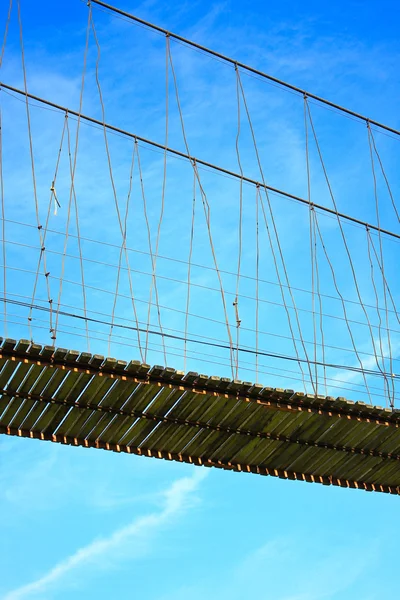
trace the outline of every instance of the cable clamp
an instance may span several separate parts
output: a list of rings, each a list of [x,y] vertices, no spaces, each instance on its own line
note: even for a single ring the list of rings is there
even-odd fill
[[[238,302],[238,298],[236,297],[233,303],[233,305],[235,308],[236,323],[238,328],[239,328],[241,324],[241,320],[239,317]]]
[[[41,248],[41,252],[44,252],[45,250],[45,246],[42,246]]]

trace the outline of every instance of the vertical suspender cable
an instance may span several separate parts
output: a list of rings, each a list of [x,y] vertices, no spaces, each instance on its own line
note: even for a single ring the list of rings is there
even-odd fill
[[[238,164],[241,176],[242,176],[239,182],[239,193],[238,244],[238,256],[236,284],[236,295],[233,304],[235,309],[236,329],[236,362],[235,377],[238,378],[239,362],[239,357],[240,331],[241,321],[239,317],[239,299],[242,251],[242,235],[243,213],[243,172],[240,155],[239,146],[239,142],[241,127],[240,98],[240,92],[238,76],[238,72],[236,68],[236,88],[237,110],[237,133],[235,142],[237,159]]]
[[[306,105],[307,101],[306,94],[304,96],[304,115],[305,137],[306,172],[307,182],[307,197],[309,204],[309,225],[310,247],[311,286],[311,306],[313,329],[314,352],[315,374],[315,392],[318,396],[318,376],[317,353],[317,335],[316,324],[315,301],[315,283],[314,279],[315,273],[314,240],[314,208],[311,201],[311,185],[310,170],[309,147],[308,122]]]
[[[191,284],[191,276],[192,258],[194,237],[195,225],[196,199],[196,183],[197,185],[195,169],[193,172],[193,182],[192,205],[192,214],[191,219],[190,238],[188,259],[187,280],[187,288],[186,309],[185,314],[184,345],[184,370],[186,373],[187,359],[187,347],[188,325],[190,304]]]
[[[368,314],[362,299],[355,269],[341,220],[338,214],[336,200],[328,176],[325,164],[314,125],[309,105],[307,102],[307,110],[312,131],[321,164],[327,184],[329,192],[336,214],[337,221],[348,260],[357,296],[365,317],[368,326],[373,350],[375,357],[377,367],[382,374],[382,375],[387,381],[387,376],[382,370],[379,364],[377,357],[376,347],[372,329]]]
[[[384,304],[386,327],[386,332],[389,355],[390,373],[393,373],[392,349],[389,325],[389,319],[387,297],[384,275],[384,263],[383,246],[381,232],[378,233],[380,260],[382,268],[382,283]],[[367,122],[368,139],[371,163],[371,168],[373,180],[375,204],[375,209],[378,227],[380,227],[380,216],[378,192],[374,158],[373,145],[371,137],[370,125]],[[393,379],[391,377],[392,391],[392,399],[389,390],[389,385],[387,382],[388,388],[388,397],[391,408],[394,408],[394,397],[395,393]],[[379,327],[379,331],[382,359],[382,363],[383,371],[386,372],[386,366],[383,357],[381,331]],[[381,323],[381,319],[379,319],[379,323]]]
[[[162,222],[164,214],[167,177],[167,160],[168,156],[167,149],[168,145],[169,123],[169,44],[170,42],[168,34],[165,39],[166,44],[165,61],[165,147],[163,155],[163,175],[160,213],[157,228],[156,240],[154,256],[154,260],[152,266],[152,276],[150,284],[149,299],[147,319],[147,330],[150,326],[151,310],[153,290],[157,283],[156,280],[156,270]],[[146,335],[146,350],[148,343],[148,335]],[[166,364],[167,362],[167,358],[165,353],[164,358]]]
[[[289,293],[292,302],[299,334],[307,365],[314,394],[316,394],[309,358],[302,334],[301,326],[293,293],[291,288],[277,229],[270,199],[266,184],[253,126],[242,83],[238,72],[239,81],[241,92],[252,137],[254,148],[266,198],[271,222],[274,233],[277,246],[283,269],[284,275]],[[296,340],[291,322],[290,313],[288,308],[282,283],[272,237],[270,231],[264,203],[260,195],[261,206],[275,268],[280,290],[286,313],[296,355],[298,359],[298,363],[304,382],[304,387],[306,392],[306,387],[303,370],[297,347]]]
[[[255,220],[256,230],[255,234],[256,242],[256,274],[255,281],[256,279],[255,292],[256,301],[255,330],[255,366],[256,382],[258,382],[258,375],[259,363],[258,358],[259,336],[259,211],[260,191],[259,186],[256,186],[256,211]]]
[[[234,379],[235,373],[233,351],[234,346],[233,343],[227,311],[225,294],[220,269],[219,270],[213,239],[211,228],[211,212],[207,197],[201,182],[196,161],[191,162],[199,187],[207,228],[211,252],[212,254],[215,270],[218,278],[220,290],[228,337],[231,357],[231,366],[232,376]],[[182,133],[187,154],[190,155],[189,147],[186,134],[180,101],[176,75],[172,59],[171,50],[169,46],[169,60],[173,77],[176,98],[181,125]]]

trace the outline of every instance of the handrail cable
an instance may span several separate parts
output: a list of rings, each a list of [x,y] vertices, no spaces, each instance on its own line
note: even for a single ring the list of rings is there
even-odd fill
[[[81,240],[91,243],[118,249],[121,247],[105,240],[98,240],[81,236]],[[174,262],[188,266],[188,261],[159,254],[158,258],[168,261]],[[10,219],[5,219],[6,222],[31,228],[36,228],[34,225]],[[207,265],[191,262],[191,266],[196,268],[215,271],[215,268]],[[127,251],[139,254],[150,255],[147,251],[127,247]],[[94,261],[94,259],[84,258],[84,260],[96,262],[105,266],[116,267],[117,265],[100,261]],[[260,278],[259,283],[276,286],[280,285],[276,282],[267,280]],[[304,293],[311,294],[311,290],[291,286],[292,290]],[[333,295],[321,293],[322,297],[338,301],[342,299]],[[240,277],[249,280],[254,281],[258,278],[245,274],[241,272]],[[359,305],[359,301],[346,298],[342,298],[346,303]],[[6,243],[28,247],[28,245],[17,242],[8,239]],[[400,317],[396,309],[388,309],[391,313],[395,314],[398,322],[400,325]],[[63,232],[48,228],[48,232],[57,235],[64,235]],[[220,268],[220,273],[235,276],[237,274]],[[375,305],[364,303],[364,307],[376,309]],[[75,238],[74,234],[70,234],[70,237]],[[383,306],[379,308],[383,311]],[[57,252],[50,250],[48,252]],[[74,255],[66,255],[72,257]],[[282,284],[284,288],[286,284]]]
[[[279,79],[262,71],[240,62],[225,55],[181,36],[140,18],[132,14],[106,3],[101,0],[90,0],[95,4],[107,9],[144,26],[159,32],[187,45],[195,48],[220,59],[234,66],[266,79],[274,83],[317,101],[366,122],[368,122],[382,129],[400,136],[400,131],[396,129],[366,117],[356,112],[341,106],[324,98],[302,89],[294,85]]]
[[[197,333],[191,332],[189,333],[185,333],[185,337],[192,336],[202,339],[219,342],[224,341],[219,338],[216,338],[199,334]],[[332,381],[344,383],[348,383],[350,385],[365,388],[365,384],[341,380],[335,376],[333,377],[327,377],[327,381]],[[268,367],[279,371],[299,374],[297,370],[290,370],[277,367],[271,365],[267,365]],[[105,317],[109,318],[110,314],[88,309],[88,312],[94,315]],[[164,327],[164,330],[176,333],[184,333],[184,330],[167,327]],[[129,323],[134,323],[135,320],[124,317],[117,317],[118,321]],[[9,296],[13,296],[18,298],[29,299],[29,297],[25,295],[13,293],[10,293]],[[63,303],[60,305],[69,309],[77,309],[74,305]],[[123,336],[119,336],[113,332],[112,336],[115,337],[132,340],[132,337],[127,338]],[[20,318],[22,318],[21,314],[9,313],[10,316],[14,316]],[[39,298],[37,301],[43,304],[47,304],[45,300]],[[381,387],[369,386],[373,390],[381,390]],[[74,328],[85,332],[85,328],[74,326]],[[254,362],[244,362],[241,364],[254,365]],[[103,331],[96,331],[104,336],[107,334]],[[194,350],[189,350],[190,353],[198,354],[198,352]],[[33,321],[37,320],[38,321],[47,322],[34,317]],[[270,335],[280,337],[279,334],[268,334]],[[145,325],[145,321],[139,321],[140,324]],[[151,327],[157,327],[157,324],[151,324]],[[162,349],[162,343],[157,345]],[[252,348],[254,346],[245,346],[243,347]],[[381,394],[382,397],[387,398],[386,395]],[[217,357],[223,359],[222,355]],[[266,365],[260,365],[260,367],[265,367]],[[23,326],[23,322],[18,324]],[[134,347],[138,348],[137,343]],[[374,355],[368,354],[372,357]],[[363,391],[362,393],[368,393]],[[95,332],[95,330],[90,330]],[[374,393],[373,395],[378,395]],[[255,369],[253,369],[255,373]],[[332,384],[330,384],[331,388]],[[367,354],[369,353],[362,353]]]
[[[188,358],[194,358],[198,361],[229,367],[229,364],[223,356],[216,354],[204,353],[193,350],[187,351],[193,355],[195,355]],[[352,392],[358,394],[365,394],[365,390],[359,390],[343,386],[336,385],[336,383],[343,383],[358,387],[364,387],[363,384],[359,384],[355,382],[343,380],[336,378],[328,378],[329,381],[334,381],[335,383],[330,383],[329,387]],[[137,343],[132,343],[132,338],[127,336],[117,335],[113,332],[113,343],[125,347],[139,348]],[[68,324],[68,330],[63,330],[59,327],[59,332],[76,337],[86,337],[84,333],[74,333],[73,330],[84,332],[84,328]],[[270,364],[259,365],[264,369],[270,369],[296,375],[299,372],[289,369],[284,369],[276,367]],[[177,353],[171,352],[170,350],[181,350],[180,346],[167,345],[168,353],[172,356],[182,358],[181,352]],[[255,373],[255,369],[251,367],[255,364],[249,361],[241,361],[241,365],[248,365],[244,370]],[[150,341],[149,346],[153,346],[153,352],[161,353],[157,348],[162,348],[162,344],[158,344]],[[281,377],[280,373],[273,373],[264,370],[259,373]],[[105,332],[95,329],[91,329],[91,333],[105,336]],[[299,377],[295,377],[290,375],[285,375],[285,378],[296,381],[302,381]],[[374,392],[373,397],[387,398],[383,394]],[[93,336],[92,339],[106,343],[106,339]],[[47,323],[46,320],[34,317],[34,321],[41,323]],[[10,320],[11,324],[24,326],[22,322]],[[10,317],[22,318],[19,314],[9,312]],[[34,325],[35,329],[46,329],[48,328],[40,325]],[[216,358],[220,361],[226,362],[217,362],[213,360],[206,360],[209,358]],[[382,390],[380,387],[370,386],[370,389]],[[207,359],[199,358],[206,355]],[[395,400],[399,400],[400,398],[396,396]],[[117,341],[119,340],[128,340],[126,341]]]
[[[206,167],[234,178],[241,179],[245,182],[264,189],[281,196],[309,206],[309,200],[263,183],[254,179],[230,170],[169,147],[165,148],[163,144],[148,139],[108,123],[105,123],[95,118],[81,113],[80,118],[88,122],[122,135],[126,136],[163,151],[167,150],[167,152],[188,160],[192,163]],[[400,234],[377,226],[357,218],[316,203],[313,203],[314,208],[325,212],[365,227],[367,226],[371,229],[400,240]],[[3,88],[31,99],[74,116],[78,117],[79,113],[71,109],[62,106],[51,101],[23,91],[0,81],[0,91]]]
[[[344,365],[333,363],[325,363],[326,367],[359,373],[361,372],[373,376],[386,377],[390,374],[370,369],[361,369],[357,367],[349,365]],[[101,324],[108,326],[111,324],[110,321],[101,320],[64,311],[59,311],[62,315],[80,320]],[[261,356],[267,356],[273,358],[291,361],[298,362],[297,357],[263,350],[259,350],[258,353]],[[230,350],[230,345],[225,342],[220,343],[212,342],[208,342],[204,340],[199,340],[192,338],[188,338],[187,341],[207,346]],[[172,339],[184,341],[184,337],[155,330],[149,330],[150,334]],[[17,301],[0,297],[0,301],[26,307],[30,307],[30,303]],[[241,346],[237,351],[254,355],[255,349]],[[116,324],[116,327],[129,330],[135,330],[136,326],[131,326]],[[47,312],[51,309],[36,304],[35,309]],[[400,380],[400,373],[391,373],[390,376]],[[313,364],[313,360],[300,358],[303,363],[309,363]],[[146,331],[146,327],[139,328],[142,332]],[[317,365],[324,366],[322,362],[317,361]]]
[[[188,286],[188,281],[163,275],[158,275],[158,278]],[[268,300],[262,297],[258,297],[258,302],[261,303],[284,308],[284,303],[270,300]],[[88,258],[83,258],[84,261],[108,267],[116,267],[116,265]],[[202,289],[219,292],[218,288],[216,288],[202,284],[191,282],[190,285]],[[329,313],[323,313],[324,317],[342,321],[346,321],[345,318]],[[11,263],[8,268],[11,270],[35,274],[35,271],[11,266]],[[8,240],[5,243],[22,247],[33,248],[37,247]],[[367,327],[367,323],[353,319],[346,319],[350,323]],[[87,285],[88,288],[105,293],[113,293],[106,289]],[[135,269],[131,269],[132,272],[151,277],[152,273]],[[240,297],[257,302],[257,297],[241,294]],[[312,314],[311,310],[306,308],[298,307],[298,311]],[[63,253],[48,248],[47,253],[59,255]],[[167,307],[160,305],[160,308],[181,312],[185,312],[171,307]],[[64,280],[70,284],[81,286],[82,284],[76,281],[70,280]],[[64,256],[79,260],[79,256],[68,254]],[[389,328],[391,332],[400,334],[400,329]],[[209,319],[220,324],[226,324],[226,322],[214,319]],[[118,297],[130,298],[130,296],[118,293]],[[376,329],[380,326],[371,322],[371,327]],[[243,331],[256,331],[247,327],[243,327]],[[231,291],[225,291],[226,295],[236,295]],[[57,277],[49,274],[50,279],[58,279]],[[293,339],[289,336],[280,336],[286,339]],[[376,249],[373,247],[376,257]],[[300,339],[296,337],[296,341],[300,341]],[[205,316],[200,318],[208,319]],[[393,360],[400,360],[394,357]],[[1,269],[5,265],[0,265]],[[124,266],[120,269],[126,269]],[[290,305],[289,308],[294,309]],[[264,333],[261,329],[260,333]],[[326,347],[334,347],[326,345]],[[336,299],[341,301],[341,298]],[[381,264],[377,261],[379,266]],[[374,356],[374,354],[369,355]]]

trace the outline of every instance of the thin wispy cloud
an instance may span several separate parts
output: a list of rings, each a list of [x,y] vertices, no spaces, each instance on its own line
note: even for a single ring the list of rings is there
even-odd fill
[[[184,510],[189,508],[197,501],[196,492],[201,482],[207,476],[207,470],[196,468],[192,476],[179,479],[163,492],[164,506],[160,511],[138,517],[125,526],[118,529],[107,537],[95,540],[77,550],[71,555],[58,563],[40,578],[9,592],[4,596],[3,600],[21,600],[37,595],[43,598],[43,593],[49,588],[65,582],[65,577],[74,571],[89,566],[94,570],[98,567],[104,568],[103,558],[111,552],[121,552],[122,547],[125,551],[135,541],[145,535],[147,539],[163,527]]]
[[[374,338],[374,344],[377,351],[377,355],[361,359],[361,363],[364,370],[373,370],[379,373],[379,369],[383,370],[385,368],[384,372],[388,372],[391,362],[388,357],[392,355],[392,360],[397,359],[400,349],[400,344],[397,339],[391,339],[390,349],[387,337],[383,337],[382,339]],[[363,376],[361,372],[353,371],[348,371],[346,372],[340,371],[331,377],[332,381],[337,381],[341,383],[355,383],[362,382]],[[372,379],[375,385],[378,380],[375,376]],[[351,366],[360,367],[360,363],[355,363]],[[387,382],[390,384],[390,378],[387,378]],[[383,361],[382,356],[387,358]],[[382,375],[382,382],[384,379]]]
[[[222,600],[239,600],[256,597],[263,600],[337,600],[360,584],[368,569],[375,559],[377,550],[380,544],[375,541],[364,548],[362,554],[356,541],[349,545],[335,545],[330,549],[321,548],[319,553],[315,547],[303,541],[302,545],[293,537],[272,539],[244,556],[242,560],[230,566],[229,570],[219,571],[209,575],[207,581],[197,581],[177,589],[170,593],[157,598],[157,600],[183,600],[187,598],[191,600],[200,600],[207,597]],[[296,576],[287,577],[288,569],[292,572],[296,571]],[[335,578],[330,577],[332,573],[336,574]],[[302,553],[298,551],[301,545]]]

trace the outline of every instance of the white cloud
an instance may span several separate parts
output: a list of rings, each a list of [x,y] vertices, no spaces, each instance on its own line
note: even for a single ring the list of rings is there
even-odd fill
[[[392,356],[393,360],[397,358],[399,353],[400,347],[398,340],[392,337],[390,350],[387,337],[382,337],[382,341],[378,338],[374,338],[374,343],[377,354],[377,356],[368,356],[367,358],[361,359],[363,369],[367,370],[371,369],[372,370],[378,371],[377,362],[379,365],[382,370],[382,360],[380,356],[381,347],[382,345],[382,353],[384,357]],[[356,383],[364,380],[361,372],[351,371],[344,372],[340,371],[335,375],[331,375],[331,381],[337,381],[341,383]],[[372,385],[376,386],[378,380],[376,377],[368,378]],[[388,371],[390,360],[386,357],[385,364],[385,370]],[[353,367],[360,367],[359,363],[354,363]],[[365,347],[370,351],[371,347],[366,345]]]
[[[21,600],[37,594],[41,594],[51,586],[58,583],[73,570],[77,570],[83,566],[91,565],[95,567],[100,563],[105,555],[116,551],[120,552],[122,545],[126,549],[132,542],[145,534],[147,539],[150,534],[154,534],[172,518],[185,509],[191,507],[196,499],[194,495],[200,483],[207,474],[207,470],[196,468],[192,476],[182,478],[176,481],[162,494],[165,501],[161,511],[136,518],[129,524],[116,530],[108,537],[97,539],[79,549],[75,553],[58,563],[40,578],[9,592],[4,596],[3,600]]]
[[[356,585],[361,594],[357,598],[363,597],[363,581],[366,572],[376,559],[376,555],[382,549],[379,541],[375,540],[360,551],[358,540],[344,546],[333,543],[326,547],[317,547],[312,543],[294,538],[273,538],[253,551],[243,556],[242,560],[222,572],[219,568],[215,574],[209,572],[207,580],[184,584],[180,588],[157,599],[158,600],[200,600],[204,598],[217,598],[221,600],[240,600],[244,598],[256,597],[262,600],[334,600],[345,597],[349,597]],[[331,573],[337,574],[333,579]]]

